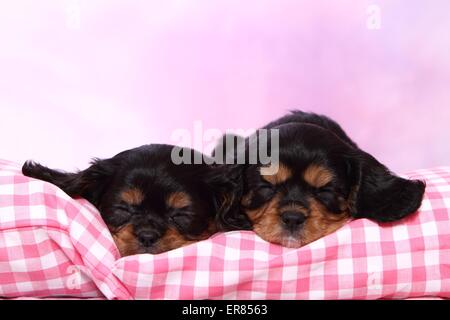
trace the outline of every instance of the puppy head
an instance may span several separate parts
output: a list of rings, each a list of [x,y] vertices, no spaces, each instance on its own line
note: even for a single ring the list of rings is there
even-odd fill
[[[97,207],[112,233],[119,250],[123,256],[140,253],[149,253],[156,254],[180,247],[199,240],[207,238],[216,231],[214,220],[216,211],[223,211],[230,206],[224,194],[227,190],[228,178],[220,173],[220,169],[206,163],[194,164],[173,164],[171,156],[173,146],[163,145],[149,145],[123,152],[110,159],[96,161],[86,170],[73,174],[62,173],[34,164],[26,164],[23,170],[27,175],[44,179],[57,185],[73,197],[84,197]],[[195,151],[183,148],[183,152],[188,152],[194,155]]]
[[[241,206],[251,223],[255,232],[267,241],[290,247],[300,247],[335,231],[352,218],[368,218],[381,222],[395,221],[417,210],[420,205],[425,187],[423,182],[403,179],[390,173],[383,165],[366,153],[345,143],[330,131],[311,124],[289,124],[279,126],[279,157],[278,170],[275,174],[267,175],[261,164],[247,165],[245,169],[243,194]]]
[[[186,245],[207,238],[217,231],[214,221],[216,213],[224,212],[230,209],[233,202],[230,198],[231,176],[224,175],[221,168],[203,163],[199,164],[173,164],[170,157],[172,146],[156,147],[151,150],[146,150],[142,155],[136,154],[130,155],[124,166],[116,173],[109,186],[100,198],[99,207],[106,222],[112,231],[122,255],[126,255],[138,253],[149,253],[156,254]],[[195,151],[185,148],[183,152],[189,152],[193,155]]]

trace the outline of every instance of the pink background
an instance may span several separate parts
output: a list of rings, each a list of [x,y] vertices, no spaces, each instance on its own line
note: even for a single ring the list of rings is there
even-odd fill
[[[195,120],[201,120],[204,128],[233,129],[258,127],[294,108],[323,113],[335,118],[364,149],[398,172],[450,163],[450,18],[450,0],[328,1],[272,0],[159,1],[77,0],[0,0],[0,157],[20,162],[32,158],[52,166],[69,170],[86,166],[91,157],[109,157],[122,150],[152,142],[174,143],[170,135],[180,127],[192,130]],[[380,29],[367,28],[371,17],[367,10],[371,3],[380,9]]]

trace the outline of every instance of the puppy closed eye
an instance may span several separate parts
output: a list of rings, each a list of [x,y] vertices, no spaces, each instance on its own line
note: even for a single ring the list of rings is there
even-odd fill
[[[335,190],[329,185],[324,186],[319,188],[313,188],[313,193],[319,197],[321,196],[325,196],[325,197],[330,195],[335,194]]]
[[[112,215],[108,216],[108,223],[114,226],[120,226],[130,221],[131,217],[132,217],[132,213],[130,209],[124,206],[120,205],[118,205],[112,210],[114,210]]]
[[[274,189],[271,185],[265,184],[260,186],[257,189],[253,190],[248,194],[244,197],[243,202],[242,204],[249,209],[253,209],[258,207],[271,200],[275,194],[275,190]]]
[[[324,205],[327,209],[331,211],[331,212],[338,213],[342,211],[342,201],[340,201],[340,198],[337,192],[332,188],[328,186],[324,186],[326,187],[319,188],[315,190],[315,198]]]
[[[189,214],[185,213],[174,213],[169,219],[172,224],[181,229],[186,228],[188,227],[191,222],[191,218]]]

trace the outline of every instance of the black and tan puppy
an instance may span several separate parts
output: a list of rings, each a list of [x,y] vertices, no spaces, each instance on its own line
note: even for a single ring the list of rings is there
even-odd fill
[[[90,167],[80,172],[70,173],[53,170],[33,162],[26,162],[22,167],[23,174],[55,184],[72,197],[85,198],[97,207],[109,228],[122,256],[140,253],[159,253],[183,246],[190,243],[207,238],[217,231],[214,223],[216,215],[232,209],[234,184],[232,175],[222,172],[220,166],[209,165],[204,162],[203,155],[193,150],[185,148],[180,152],[188,152],[193,159],[197,155],[203,161],[198,164],[173,164],[172,157],[173,145],[147,145],[141,147],[125,151],[109,159],[93,161]]]
[[[277,129],[279,134],[279,156],[278,171],[270,176],[261,172],[264,165],[260,162],[249,164],[249,151],[256,148],[255,143],[259,139],[249,139],[241,140],[245,145],[246,164],[242,164],[234,168],[242,174],[240,211],[230,211],[221,216],[221,224],[231,229],[252,229],[265,240],[289,247],[300,247],[324,236],[338,229],[351,219],[358,218],[367,218],[379,222],[396,221],[414,212],[420,207],[426,185],[421,181],[404,179],[392,173],[372,156],[362,150],[351,140],[337,123],[327,117],[298,111],[294,112],[265,126],[264,129]],[[258,138],[258,132],[252,138]],[[237,156],[236,150],[233,157]]]

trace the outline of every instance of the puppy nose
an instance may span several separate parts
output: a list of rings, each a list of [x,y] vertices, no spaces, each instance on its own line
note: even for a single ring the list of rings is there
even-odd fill
[[[145,231],[140,233],[136,236],[141,244],[146,247],[149,247],[154,244],[157,240],[159,238],[157,233],[149,231]]]
[[[291,230],[294,230],[301,226],[307,218],[301,213],[292,211],[288,211],[283,213],[282,212],[281,219],[285,225],[287,227]]]

